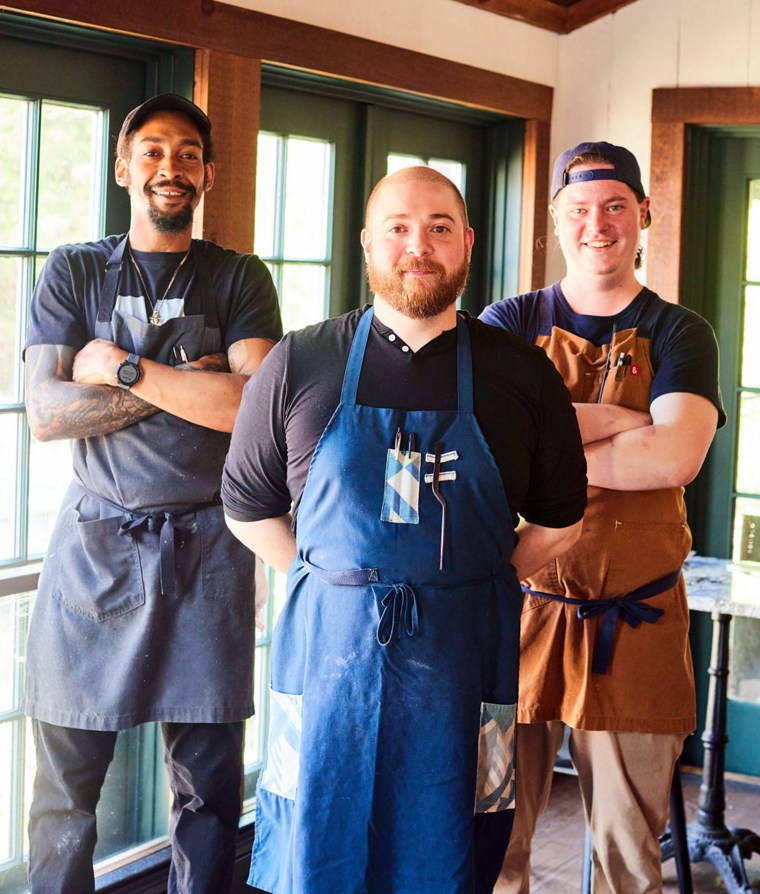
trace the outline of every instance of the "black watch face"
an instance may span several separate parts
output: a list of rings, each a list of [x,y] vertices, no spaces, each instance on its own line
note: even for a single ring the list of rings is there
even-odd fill
[[[139,378],[139,368],[133,363],[125,361],[125,362],[121,364],[118,370],[118,379],[120,383],[127,386],[131,386],[137,382]]]

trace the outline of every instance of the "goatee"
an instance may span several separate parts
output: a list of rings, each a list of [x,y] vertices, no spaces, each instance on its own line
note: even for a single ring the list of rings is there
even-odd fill
[[[144,193],[151,198],[155,189],[168,188],[180,189],[187,194],[188,202],[185,206],[174,211],[161,211],[151,203],[148,210],[149,219],[155,228],[161,232],[170,233],[183,232],[192,225],[194,211],[192,201],[197,191],[190,185],[173,183],[169,181],[144,185]]]
[[[149,218],[155,229],[161,232],[170,233],[182,232],[189,228],[192,224],[193,218],[193,208],[189,205],[176,211],[170,212],[160,211],[151,205],[148,212]]]
[[[449,308],[464,291],[469,272],[469,262],[465,259],[461,265],[450,273],[441,265],[431,260],[423,258],[414,258],[402,264],[395,265],[390,272],[382,270],[368,261],[366,267],[367,278],[371,292],[380,296],[392,307],[411,319],[425,319],[439,315]],[[426,271],[437,275],[433,277],[405,277],[404,273],[409,271]]]

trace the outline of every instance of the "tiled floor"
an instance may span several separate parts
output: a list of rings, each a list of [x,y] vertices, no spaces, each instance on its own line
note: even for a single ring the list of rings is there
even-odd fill
[[[555,774],[550,804],[539,823],[534,841],[531,890],[531,894],[575,894],[581,890],[582,857],[584,836],[582,809],[576,778],[565,774]],[[760,787],[728,782],[726,786],[726,824],[736,827],[749,827],[760,834]],[[724,894],[727,888],[709,863],[692,864],[694,894]],[[696,813],[700,781],[698,776],[687,774],[683,780],[684,796],[687,822],[691,821]],[[663,894],[677,894],[678,888],[674,863],[671,859],[663,867]],[[753,890],[760,891],[760,855],[756,855],[745,864]]]

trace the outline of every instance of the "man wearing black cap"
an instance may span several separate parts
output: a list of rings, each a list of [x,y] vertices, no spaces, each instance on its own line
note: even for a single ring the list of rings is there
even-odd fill
[[[129,234],[54,250],[45,264],[33,297],[26,351],[29,423],[37,439],[72,438],[74,479],[67,492],[45,557],[29,634],[25,710],[32,718],[38,764],[30,816],[30,890],[34,892],[84,894],[94,891],[92,858],[96,837],[95,809],[119,730],[160,720],[172,792],[170,892],[221,894],[230,884],[239,812],[243,722],[253,712],[253,556],[226,531],[219,494],[222,469],[243,386],[282,333],[276,294],[268,271],[260,260],[190,237],[195,209],[214,180],[209,121],[201,109],[181,96],[166,94],[150,99],[127,115],[118,139],[115,178],[127,190],[132,208]]]
[[[521,653],[517,740],[517,803],[514,830],[496,891],[525,894],[529,889],[531,840],[537,819],[548,800],[554,762],[568,727],[570,756],[578,773],[586,815],[594,839],[594,894],[638,894],[661,891],[659,835],[664,831],[673,769],[685,737],[696,726],[694,684],[688,637],[688,608],[680,569],[691,545],[682,491],[700,469],[717,426],[725,423],[718,384],[717,345],[709,324],[684,307],[663,300],[636,280],[641,231],[650,224],[649,204],[635,157],[625,148],[602,142],[580,144],[561,154],[554,165],[550,210],[566,265],[566,276],[553,286],[491,305],[481,318],[543,347],[562,375],[575,403],[588,466],[588,501],[582,536],[575,548],[523,582],[525,598],[521,627]]]

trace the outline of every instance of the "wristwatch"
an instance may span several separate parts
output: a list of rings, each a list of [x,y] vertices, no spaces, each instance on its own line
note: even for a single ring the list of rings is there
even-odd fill
[[[119,364],[116,373],[117,384],[122,388],[129,389],[139,381],[141,375],[139,365],[140,357],[133,353],[129,353],[126,359]]]

